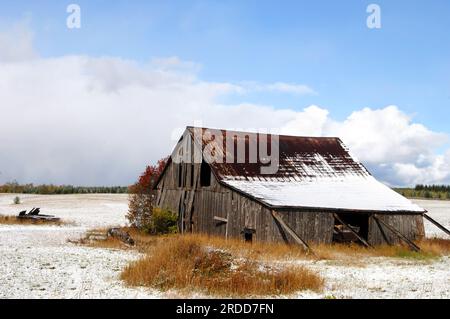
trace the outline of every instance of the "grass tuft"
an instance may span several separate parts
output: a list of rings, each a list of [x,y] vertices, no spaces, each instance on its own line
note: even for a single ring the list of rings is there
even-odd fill
[[[209,244],[205,245],[205,237],[200,235],[168,236],[164,240],[160,240],[148,251],[148,255],[142,259],[132,263],[126,267],[121,276],[126,283],[133,286],[148,286],[164,290],[171,289],[199,289],[208,294],[226,296],[262,296],[284,294],[289,294],[302,290],[320,290],[323,286],[323,279],[319,276],[304,267],[284,266],[280,268],[269,266],[248,256],[243,257],[242,253],[238,256],[230,251],[221,249]]]
[[[380,245],[373,248],[367,248],[357,244],[343,244],[321,245],[312,246],[318,256],[322,259],[338,260],[353,259],[357,259],[363,257],[383,257],[400,258],[416,260],[428,260],[437,258],[450,254],[450,240],[444,239],[434,238],[432,239],[424,239],[415,243],[422,249],[418,252],[413,251],[407,246],[402,244],[396,245]]]
[[[69,240],[70,243],[76,244],[83,245],[94,248],[119,249],[136,249],[140,252],[145,252],[159,240],[165,237],[163,236],[151,236],[134,228],[128,227],[123,227],[122,229],[127,232],[128,232],[135,242],[135,246],[130,246],[126,244],[118,239],[107,235],[108,229],[106,228],[92,229],[87,232],[83,238],[76,240]]]
[[[429,252],[438,256],[446,256],[450,255],[450,241],[449,239],[437,238],[431,238],[429,239],[424,239],[420,241],[417,243],[422,249],[423,250]]]

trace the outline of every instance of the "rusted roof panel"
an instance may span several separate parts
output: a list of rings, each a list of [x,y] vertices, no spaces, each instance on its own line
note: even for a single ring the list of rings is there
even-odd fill
[[[258,142],[267,140],[271,141],[271,137],[254,133],[219,130],[211,130],[215,132],[221,132],[223,139],[219,142],[216,138],[211,139],[204,135],[196,138],[198,143],[204,148],[208,145],[222,154],[223,163],[213,163],[212,167],[219,178],[226,180],[260,180],[299,181],[322,177],[335,177],[352,175],[361,176],[366,176],[370,175],[363,165],[352,158],[347,149],[339,138],[329,137],[302,137],[278,135],[279,147],[279,167],[277,172],[273,174],[261,174],[261,167],[269,165],[261,163],[258,155],[257,163],[250,163],[249,156],[249,141],[253,139]],[[235,136],[234,153],[230,162],[226,162],[226,157],[234,150],[227,150],[226,136]],[[239,143],[245,144],[245,163],[238,163],[236,150]],[[189,128],[193,135],[195,128]],[[202,128],[203,133],[207,129]],[[269,144],[269,154],[271,149]]]
[[[358,211],[399,212],[424,213],[423,209],[376,180],[361,163],[351,156],[348,150],[339,138],[323,137],[299,137],[278,135],[273,140],[279,139],[279,168],[277,172],[272,174],[261,174],[261,168],[267,166],[258,159],[254,164],[249,161],[249,141],[256,140],[258,144],[260,139],[265,140],[266,136],[260,134],[207,129],[223,138],[217,138],[205,134],[206,128],[188,128],[198,146],[212,150],[215,155],[222,159],[223,163],[214,162],[210,164],[215,175],[223,184],[252,197],[272,207],[294,207],[324,209],[334,209]],[[245,144],[246,154],[244,163],[237,163],[236,150],[239,142]],[[226,141],[231,135],[235,142],[233,149],[227,150]],[[226,161],[227,155],[231,154],[231,161]]]

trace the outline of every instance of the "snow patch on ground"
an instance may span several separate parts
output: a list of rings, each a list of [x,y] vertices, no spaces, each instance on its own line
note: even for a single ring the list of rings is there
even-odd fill
[[[320,261],[314,264],[307,263],[308,268],[321,274],[325,279],[325,290],[319,294],[309,292],[297,294],[295,298],[321,298],[325,297],[375,299],[384,298],[399,298],[412,299],[435,298],[450,298],[450,257],[444,257],[436,261],[431,262],[409,261],[390,259],[381,257],[363,259],[364,266],[351,266],[343,264],[339,265],[329,261]]]

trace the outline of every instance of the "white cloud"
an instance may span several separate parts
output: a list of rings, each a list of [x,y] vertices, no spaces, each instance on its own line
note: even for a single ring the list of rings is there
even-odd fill
[[[333,128],[342,137],[353,147],[354,151],[359,153],[362,160],[371,163],[382,163],[386,160],[390,162],[419,161],[420,157],[431,155],[433,150],[447,141],[447,135],[432,132],[421,124],[413,123],[411,118],[402,112],[395,106],[389,106],[382,109],[374,110],[367,108],[353,113],[342,123],[336,123]]]
[[[357,156],[382,179],[393,184],[440,182],[450,182],[450,152],[444,155],[436,155],[434,150],[445,142],[446,136],[432,131],[417,123],[394,106],[376,110],[367,108],[354,112],[344,121],[334,121],[326,109],[312,105],[299,112],[287,109],[277,109],[271,106],[250,104],[225,105],[217,103],[223,95],[246,92],[250,90],[276,90],[282,92],[303,94],[308,91],[300,86],[280,84],[239,84],[202,81],[197,74],[198,67],[195,63],[184,62],[177,58],[155,59],[144,65],[128,60],[112,57],[94,58],[86,56],[65,56],[57,58],[38,58],[31,44],[20,45],[21,49],[10,49],[17,35],[24,34],[24,43],[32,40],[19,30],[16,35],[0,33],[0,48],[5,48],[11,53],[0,55],[0,182],[16,179],[22,182],[44,182],[82,184],[127,184],[133,181],[147,163],[153,162],[169,153],[175,141],[171,138],[173,130],[201,121],[206,126],[226,128],[263,128],[276,129],[286,134],[340,136]]]
[[[396,177],[404,183],[410,185],[428,183],[430,182],[440,184],[448,184],[450,180],[450,151],[448,151],[443,155],[431,156],[431,160],[427,162],[427,165],[421,166],[420,164],[408,163],[396,163],[392,166],[396,173]]]
[[[311,106],[302,112],[297,113],[296,118],[286,124],[282,131],[286,133],[301,135],[330,136],[336,136],[341,138],[355,155],[382,179],[386,182],[395,185],[404,184],[450,182],[450,166],[443,156],[435,155],[435,150],[449,141],[446,134],[433,132],[422,125],[412,122],[412,118],[400,111],[397,106],[388,106],[382,109],[373,110],[369,108],[355,111],[344,121],[338,122],[328,117],[328,111],[315,106]],[[447,155],[446,159],[450,159],[450,155]]]
[[[329,122],[329,117],[328,119],[329,112],[326,110],[314,105],[305,108],[302,112],[296,112],[287,123],[282,126],[281,130],[281,134],[293,135],[306,136],[319,136],[323,135],[326,128]]]
[[[21,181],[53,181],[57,183],[97,184],[130,182],[145,164],[170,152],[170,132],[174,127],[187,125],[207,112],[217,96],[233,90],[232,86],[227,84],[202,82],[183,75],[151,68],[141,68],[132,62],[111,58],[63,57],[54,59],[41,59],[37,61],[0,64],[0,98],[1,102],[0,135],[0,165],[3,179],[15,178]]]

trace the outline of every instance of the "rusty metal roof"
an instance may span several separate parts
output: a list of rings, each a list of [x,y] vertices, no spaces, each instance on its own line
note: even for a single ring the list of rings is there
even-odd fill
[[[197,141],[204,148],[208,145],[220,153],[223,159],[223,163],[214,162],[211,165],[218,178],[228,180],[262,180],[295,181],[309,180],[313,178],[321,178],[347,176],[351,175],[358,176],[369,176],[370,174],[363,165],[352,158],[347,149],[340,139],[335,137],[304,137],[277,135],[279,143],[279,164],[278,171],[273,174],[261,174],[261,167],[269,165],[261,163],[258,155],[256,163],[249,163],[249,141],[253,139],[258,143],[272,138],[257,133],[217,130],[208,129],[213,132],[222,134],[222,143],[201,133],[201,142],[198,136]],[[240,142],[245,143],[245,163],[237,163],[237,157],[236,145]],[[236,146],[231,150],[227,150],[226,137],[234,136]],[[234,150],[232,162],[226,162],[226,157]],[[194,128],[189,127],[190,132],[194,137]],[[207,129],[202,128],[203,133]]]
[[[214,174],[222,184],[251,197],[268,206],[280,208],[298,207],[316,209],[333,209],[359,211],[422,213],[425,211],[374,178],[365,167],[350,154],[347,148],[339,138],[333,137],[303,137],[276,135],[274,139],[279,141],[279,163],[278,172],[271,174],[261,174],[261,168],[268,165],[262,163],[257,155],[257,162],[251,163],[249,159],[249,141],[256,140],[258,145],[260,139],[267,140],[267,136],[255,133],[230,131],[188,127],[187,128],[197,145],[213,151],[214,155],[222,159],[222,162],[214,162],[210,164]],[[237,163],[236,145],[240,142],[245,144],[245,163]],[[226,138],[234,138],[234,149],[227,150]],[[214,134],[223,137],[215,139]],[[207,135],[206,129],[213,134]],[[227,156],[233,160],[227,162]]]

